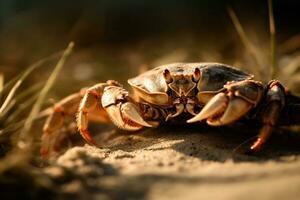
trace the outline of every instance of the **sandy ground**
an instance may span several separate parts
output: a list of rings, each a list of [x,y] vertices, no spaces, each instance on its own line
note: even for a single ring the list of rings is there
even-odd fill
[[[91,199],[273,199],[300,199],[300,139],[299,134],[294,134],[279,131],[270,141],[260,153],[253,155],[240,154],[242,148],[234,154],[233,149],[253,135],[253,131],[246,128],[217,128],[217,129],[198,126],[191,127],[187,126],[171,126],[146,130],[133,134],[129,134],[125,132],[109,129],[97,135],[96,140],[102,144],[103,148],[98,148],[87,145],[80,147],[74,147],[58,158],[55,166],[47,167],[44,171],[60,184],[60,189],[66,198]]]

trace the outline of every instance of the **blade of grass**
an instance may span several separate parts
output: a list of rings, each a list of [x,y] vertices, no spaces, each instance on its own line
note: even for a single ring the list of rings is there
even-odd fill
[[[28,117],[25,122],[24,127],[21,133],[19,138],[20,140],[19,144],[26,143],[27,143],[25,148],[26,148],[30,147],[31,141],[32,143],[33,137],[31,133],[30,135],[30,130],[35,119],[38,115],[40,111],[42,105],[50,89],[53,85],[57,77],[67,58],[70,54],[71,53],[74,46],[75,45],[72,41],[68,46],[66,50],[64,52],[61,58],[58,62],[56,66],[50,76],[46,82],[45,86],[42,89],[35,104],[34,105]],[[21,148],[22,150],[22,146],[21,144]]]
[[[278,53],[283,54],[289,54],[294,52],[300,48],[300,34],[296,34],[298,35],[295,35],[287,39],[285,42],[281,43],[279,47],[278,46],[278,51],[281,51]]]
[[[287,83],[286,82],[286,87],[292,90],[292,89],[296,89],[296,91],[293,91],[293,95],[295,92],[299,92],[299,90],[297,86],[298,84],[299,86],[300,78],[300,74],[298,73],[294,74],[292,74],[290,75]]]
[[[227,7],[228,13],[236,30],[243,44],[249,53],[250,55],[256,63],[258,65],[259,69],[255,67],[255,73],[260,77],[263,75],[261,71],[262,68],[263,70],[263,62],[260,60],[259,55],[257,52],[256,48],[252,43],[246,34],[245,31],[232,7],[229,6]]]
[[[14,85],[20,78],[22,74],[20,74],[16,76],[11,79],[6,83],[4,84],[2,90],[0,90],[0,95],[3,95],[3,93]]]
[[[6,108],[11,101],[17,90],[20,86],[23,80],[21,80],[17,81],[17,82],[10,91],[3,104],[1,105],[0,110],[0,116],[3,112],[5,108],[6,110]]]
[[[23,91],[15,97],[15,99],[17,102],[22,101],[24,100],[22,99],[26,99],[31,96],[39,92],[36,91],[40,91],[40,90],[43,86],[45,84],[44,80],[43,82],[37,83],[27,89]]]
[[[269,18],[270,37],[270,44],[271,62],[271,66],[270,75],[271,79],[274,79],[276,76],[277,72],[277,68],[276,51],[276,34],[275,23],[273,9],[273,4],[272,0],[268,0]]]
[[[0,120],[5,117],[5,118],[7,117],[6,115],[16,104],[20,103],[20,101],[24,102],[29,95],[34,95],[37,91],[41,89],[43,85],[43,83],[38,83],[40,84],[35,84],[35,85],[22,92],[17,96],[11,100],[5,108],[0,114]]]
[[[38,116],[41,107],[48,92],[54,83],[56,78],[57,77],[67,58],[70,54],[73,48],[74,44],[75,43],[71,42],[66,49],[54,69],[40,93],[37,100],[34,105],[29,115],[25,120],[24,125],[20,133],[18,142],[16,146],[10,151],[8,155],[1,160],[0,173],[13,166],[25,165],[28,164],[28,161],[32,155],[32,149],[34,137],[31,131],[32,125],[34,121]]]
[[[283,75],[288,76],[285,78],[287,78],[295,73],[296,73],[299,68],[300,64],[300,53],[298,53],[292,57],[286,66],[282,69]]]
[[[4,128],[1,130],[0,131],[0,140],[1,142],[1,137],[5,134],[9,132],[14,132],[18,130],[20,128],[24,126],[24,119],[19,120],[18,117],[27,109],[35,103],[38,96],[38,94],[36,94],[36,95],[32,97],[25,102],[21,105],[20,105],[16,111],[15,111],[9,116],[5,122]],[[37,120],[43,118],[46,116],[47,116],[52,112],[52,108],[51,108],[39,113],[39,115],[34,119]]]
[[[4,122],[5,123],[4,125],[5,127],[5,124],[14,122],[15,121],[19,119],[16,117],[18,117],[23,113],[24,113],[25,110],[30,108],[30,106],[32,106],[36,100],[38,95],[35,95],[25,101],[17,107],[17,109],[8,116]]]
[[[0,73],[0,99],[2,98],[2,94],[1,96],[3,90],[4,84],[4,74],[2,73]]]
[[[0,73],[0,103],[2,99],[2,93],[4,86],[4,74],[2,73]]]
[[[40,67],[46,62],[53,59],[54,58],[61,54],[61,52],[57,52],[59,53],[55,53],[45,58],[38,61],[32,65],[27,69],[20,75],[16,77],[10,81],[6,84],[4,86],[2,90],[0,90],[0,96],[3,95],[3,92],[12,86],[12,88],[6,98],[4,102],[1,106],[0,109],[0,113],[2,113],[5,108],[9,103],[14,96],[17,90],[25,79],[36,69],[39,67]]]
[[[10,133],[14,133],[23,127],[24,125],[25,120],[21,120],[21,121],[13,123],[7,126],[3,129],[0,130],[0,141],[2,141],[9,137],[10,136],[6,134]]]

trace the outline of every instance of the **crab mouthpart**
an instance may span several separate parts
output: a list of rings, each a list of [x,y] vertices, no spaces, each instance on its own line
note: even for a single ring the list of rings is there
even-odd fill
[[[141,116],[137,110],[137,108],[133,103],[127,102],[125,103],[120,103],[113,105],[111,105],[106,108],[105,108],[110,117],[110,118],[119,128],[130,131],[133,131],[141,129],[143,127],[153,127],[145,121],[144,120]]]
[[[165,121],[167,121],[171,118],[173,118],[179,116],[184,110],[184,105],[182,104],[177,104],[176,107],[176,113],[172,114],[170,114],[167,116]]]

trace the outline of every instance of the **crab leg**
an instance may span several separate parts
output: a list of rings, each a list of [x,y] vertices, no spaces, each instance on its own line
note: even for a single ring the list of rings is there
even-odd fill
[[[254,152],[256,152],[260,150],[263,145],[271,135],[273,129],[275,125],[277,125],[280,114],[285,105],[285,90],[283,86],[277,81],[271,81],[268,85],[267,89],[266,100],[267,105],[264,111],[263,110],[262,118],[263,126],[258,136],[257,135],[257,139],[251,147],[250,149]]]
[[[54,105],[53,112],[49,115],[43,128],[43,134],[41,140],[41,155],[45,157],[54,152],[59,150],[59,145],[62,140],[68,136],[60,131],[60,129],[63,125],[65,118],[71,117],[75,117],[78,111],[78,108],[83,99],[88,99],[87,102],[93,102],[93,98],[92,93],[102,93],[103,89],[107,86],[113,84],[109,82],[107,83],[102,83],[95,86],[89,89],[83,89],[79,92],[71,95],[63,99],[59,102]],[[88,120],[95,121],[103,123],[108,123],[110,122],[109,118],[104,109],[100,106],[95,106],[91,109],[86,108],[90,111],[89,113]],[[89,107],[89,103],[86,107]]]
[[[105,84],[101,83],[94,86],[88,89],[85,94],[80,104],[78,112],[77,121],[77,126],[81,135],[86,141],[88,143],[92,145],[97,145],[96,143],[91,136],[88,130],[88,126],[89,116],[95,109],[98,109],[103,110],[103,109],[100,103],[100,100],[103,93],[104,88],[108,86],[108,84],[104,83]],[[108,117],[104,111],[104,115],[101,115],[107,120],[105,121],[110,121]]]
[[[300,110],[300,97],[292,95],[293,94],[288,93],[285,98],[286,100],[286,104],[283,109],[280,115],[280,119],[278,121],[278,125],[286,126],[295,125],[299,125],[300,121],[300,114],[299,116]]]
[[[46,156],[50,153],[50,151],[57,149],[57,143],[59,143],[59,138],[63,137],[59,135],[58,131],[63,125],[64,120],[66,116],[70,116],[74,115],[77,111],[78,106],[82,98],[82,93],[77,93],[69,96],[65,98],[56,104],[54,106],[53,113],[49,115],[47,119],[43,128],[43,134],[41,140],[41,147],[40,151],[41,155]]]

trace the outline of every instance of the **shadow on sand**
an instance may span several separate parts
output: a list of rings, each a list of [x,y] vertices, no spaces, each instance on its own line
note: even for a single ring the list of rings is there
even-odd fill
[[[145,149],[157,143],[168,141],[179,141],[168,147],[162,147],[165,148],[171,148],[185,155],[195,157],[200,159],[220,162],[224,162],[229,159],[239,162],[247,161],[262,162],[271,160],[280,161],[285,161],[295,159],[300,153],[300,133],[281,130],[276,131],[265,145],[261,151],[253,154],[246,153],[248,150],[259,129],[244,126],[234,127],[222,127],[214,128],[203,125],[192,126],[184,125],[176,126],[167,125],[154,129],[146,129],[136,132],[129,132],[118,130],[112,128],[111,131],[106,131],[96,136],[96,140],[101,142],[101,146],[114,150],[121,150],[129,152],[139,149]]]

